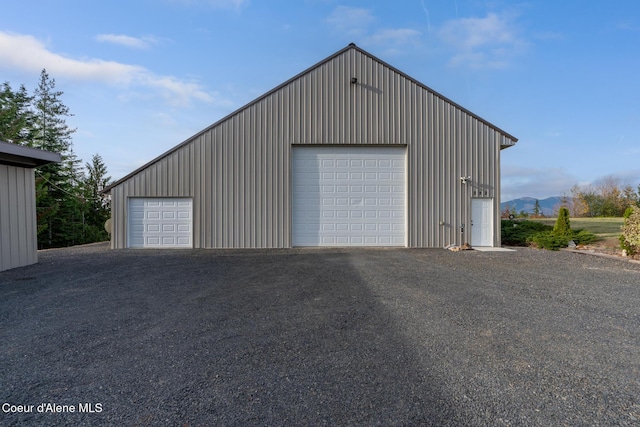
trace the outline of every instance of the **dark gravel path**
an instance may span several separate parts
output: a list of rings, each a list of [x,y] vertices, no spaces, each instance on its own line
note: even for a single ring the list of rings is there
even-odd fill
[[[451,252],[435,249],[220,251],[110,251],[103,244],[41,252],[39,264],[0,273],[0,425],[400,425],[640,425],[640,265],[579,254],[522,249],[509,253]],[[56,404],[73,413],[37,412],[41,403]],[[12,405],[34,405],[30,413],[11,413]]]

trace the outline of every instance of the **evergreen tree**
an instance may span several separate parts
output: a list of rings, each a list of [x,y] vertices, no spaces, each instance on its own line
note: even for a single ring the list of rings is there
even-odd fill
[[[20,145],[29,145],[31,138],[31,132],[33,117],[30,108],[32,97],[29,96],[25,87],[21,85],[18,91],[14,92],[8,82],[5,82],[0,89],[0,141],[8,142]]]
[[[86,174],[82,181],[83,213],[84,236],[83,237],[86,242],[102,241],[108,239],[108,234],[104,228],[104,224],[110,216],[110,207],[109,200],[99,192],[111,182],[111,177],[107,175],[107,169],[100,155],[94,154],[90,163],[85,163]]]
[[[71,149],[72,145],[71,135],[76,131],[67,125],[65,118],[71,116],[69,109],[61,100],[63,92],[55,90],[55,80],[48,77],[46,70],[42,70],[38,86],[34,93],[33,102],[34,109],[32,135],[34,147],[62,154],[62,163],[53,163],[40,167],[37,175],[46,182],[41,186],[41,194],[37,195],[37,206],[39,210],[38,221],[46,221],[46,224],[38,223],[38,229],[43,231],[38,235],[39,247],[48,247],[67,246],[75,242],[75,238],[71,221],[68,215],[73,212],[74,206],[75,191],[77,186],[77,163]]]
[[[555,224],[553,230],[553,234],[559,236],[566,236],[571,234],[570,221],[568,208],[563,206],[559,210],[558,216]]]
[[[39,237],[45,235],[50,223],[56,215],[58,210],[58,205],[50,202],[49,191],[49,182],[50,174],[42,173],[36,169],[35,184],[37,229],[38,243],[39,247],[43,247]]]
[[[533,210],[533,214],[536,218],[541,216],[541,208],[540,203],[538,199],[536,199],[535,202]]]
[[[54,81],[43,69],[38,86],[33,96],[29,96],[24,86],[14,92],[8,82],[0,86],[0,140],[17,144],[30,146],[61,154],[63,159],[61,163],[49,164],[36,169],[36,199],[38,244],[40,248],[66,246],[104,240],[108,237],[103,224],[109,216],[109,202],[98,192],[111,181],[100,155],[94,155],[91,163],[86,163],[87,175],[82,171],[81,162],[73,152],[71,136],[76,131],[67,125],[65,118],[72,116],[61,100],[63,92],[56,90]]]
[[[61,98],[64,92],[55,90],[55,79],[51,79],[44,68],[40,76],[40,81],[34,95],[34,103],[35,111],[33,135],[34,141],[34,146],[41,149],[58,153],[65,155],[72,145],[71,136],[75,131],[66,124],[65,117],[71,117],[72,115],[67,106],[62,103]]]
[[[61,164],[61,171],[64,178],[63,185],[58,188],[62,194],[62,198],[58,201],[59,211],[52,223],[54,232],[53,246],[57,247],[62,246],[68,246],[86,243],[83,239],[83,206],[81,194],[81,185],[83,177],[82,172],[80,168],[81,160],[77,158],[73,150],[69,149]]]

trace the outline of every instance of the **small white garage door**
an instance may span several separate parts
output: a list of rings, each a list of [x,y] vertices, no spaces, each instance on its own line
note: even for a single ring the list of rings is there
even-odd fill
[[[406,211],[405,190],[405,147],[332,147],[322,146],[318,147],[294,147],[292,155],[293,184],[292,205],[293,246],[405,246],[406,233],[405,224]]]
[[[174,248],[179,247],[192,248],[192,200],[187,198],[128,198],[128,223],[129,237],[128,246],[134,248]]]

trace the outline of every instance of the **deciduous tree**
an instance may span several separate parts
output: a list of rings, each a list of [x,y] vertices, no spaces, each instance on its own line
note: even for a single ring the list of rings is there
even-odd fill
[[[626,208],[631,205],[638,204],[640,195],[640,187],[637,195],[629,184],[623,185],[621,179],[614,176],[608,176],[601,179],[592,185],[582,186],[584,187],[574,186],[572,189],[574,204],[573,215],[577,217],[581,216],[592,217],[618,217],[622,216]]]
[[[640,207],[631,205],[625,213],[624,223],[622,227],[622,234],[620,238],[622,248],[627,250],[628,254],[632,255],[640,252]]]

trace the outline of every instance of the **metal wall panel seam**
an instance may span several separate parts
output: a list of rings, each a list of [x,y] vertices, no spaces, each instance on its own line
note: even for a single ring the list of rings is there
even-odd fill
[[[10,208],[9,223],[12,224],[19,224],[24,207],[18,206],[18,194],[20,190],[24,190],[24,182],[22,182],[22,188],[17,188],[21,186],[17,167],[12,167],[9,169],[10,173],[10,177],[9,179],[12,185],[9,186],[8,196],[8,200]],[[9,231],[10,235],[10,247],[15,248],[20,244],[19,227],[11,227]],[[18,252],[11,250],[9,256],[11,265],[19,265]]]
[[[16,170],[19,177],[18,187],[22,190],[17,192],[17,204],[21,209],[22,212],[19,212],[18,221],[17,220],[19,229],[18,233],[22,242],[17,243],[20,251],[19,258],[22,260],[28,260],[27,248],[29,244],[29,229],[27,225],[27,218],[31,216],[27,209],[27,204],[26,193],[32,191],[30,190],[36,186],[30,187],[26,174],[27,169]],[[34,173],[30,168],[28,173]]]
[[[255,160],[260,158],[261,148],[264,140],[259,137],[259,128],[255,126],[251,126],[251,133],[252,137],[249,141],[251,151],[249,168],[251,176],[251,192],[249,196],[251,213],[249,228],[250,242],[252,248],[258,247],[258,241],[257,236],[260,232],[261,227],[260,208],[259,202],[260,198],[260,174],[259,163]],[[258,118],[261,104],[256,104],[256,108],[254,109],[255,123],[259,123]]]
[[[28,250],[27,255],[34,263],[38,261],[37,244],[37,212],[35,188],[35,170],[25,170],[26,188],[32,190],[28,190],[25,192],[26,198],[26,215],[30,232],[25,236],[28,243]]]
[[[24,195],[24,212],[23,217],[25,221],[25,230],[24,234],[25,246],[24,259],[29,264],[36,263],[38,259],[37,248],[37,217],[35,187],[35,169],[23,169],[24,185],[25,190],[22,194]]]
[[[236,178],[236,184],[233,193],[234,222],[233,233],[233,247],[242,247],[244,240],[244,226],[243,228],[245,214],[243,201],[244,195],[245,172],[244,163],[244,145],[241,139],[244,129],[244,120],[248,110],[246,110],[237,116],[235,122],[233,139],[234,148],[232,161],[234,168],[233,174]]]
[[[201,166],[203,183],[201,196],[202,202],[201,214],[203,218],[201,225],[203,228],[200,232],[203,237],[203,248],[214,247],[219,247],[217,228],[217,219],[220,215],[217,200],[217,182],[216,178],[218,171],[217,163],[215,131],[210,129],[204,136],[202,146]]]
[[[269,247],[274,247],[273,238],[273,220],[274,216],[273,200],[274,196],[273,185],[273,177],[275,170],[273,163],[273,152],[274,146],[273,139],[268,139],[264,159],[265,170],[264,191],[264,206],[265,212],[264,229],[265,239],[264,246]],[[291,123],[285,123],[281,120],[285,115],[289,104],[286,95],[290,92],[288,88],[284,89],[276,94],[279,99],[276,116],[281,118],[277,123],[278,126],[286,126],[287,132]],[[274,123],[273,108],[267,108],[264,113],[266,123]],[[269,130],[268,128],[263,132],[268,136]]]
[[[12,167],[11,180],[13,184],[10,186],[9,197],[9,201],[11,208],[10,223],[14,225],[10,230],[11,236],[11,247],[20,249],[22,245],[20,239],[22,236],[22,220],[25,207],[20,204],[19,194],[26,189],[23,177],[19,170],[23,168]],[[12,250],[10,254],[12,265],[20,265],[22,260],[20,251]]]
[[[212,131],[212,135],[214,144],[211,149],[212,156],[215,156],[215,168],[212,185],[215,189],[214,199],[215,203],[214,219],[216,233],[215,237],[218,247],[225,247],[225,231],[224,224],[226,224],[226,216],[225,191],[228,181],[223,166],[226,154],[226,146],[225,141],[226,135],[224,125]]]
[[[9,259],[10,244],[7,237],[8,233],[7,231],[10,226],[8,220],[8,208],[9,204],[6,195],[8,192],[8,187],[10,185],[8,170],[9,166],[5,165],[0,165],[0,271],[3,271],[9,268],[10,264]]]
[[[193,248],[202,248],[202,235],[200,234],[202,219],[201,211],[202,205],[202,191],[201,193],[202,180],[198,178],[202,177],[201,160],[202,134],[193,142],[189,160],[192,166],[185,165],[190,172],[190,185],[192,189],[192,240]]]
[[[253,154],[249,151],[248,143],[251,137],[251,133],[249,129],[249,124],[255,108],[255,105],[245,111],[238,135],[238,142],[241,151],[240,156],[237,160],[242,169],[240,173],[241,179],[241,183],[240,192],[237,197],[241,212],[239,228],[242,234],[239,242],[238,247],[247,247],[251,248],[250,237],[246,226],[251,217],[251,207],[248,203],[251,187],[251,173],[248,161]]]
[[[282,212],[283,222],[281,235],[282,237],[278,245],[285,247],[291,247],[291,217],[292,213],[291,204],[291,190],[290,192],[291,184],[291,151],[292,147],[289,143],[283,146],[284,150],[284,156],[282,168],[284,174],[283,181],[283,189],[282,193],[283,201]]]
[[[262,172],[260,158],[261,160],[262,151],[265,140],[261,132],[261,118],[262,108],[264,103],[257,103],[254,112],[255,120],[252,125],[252,132],[251,145],[253,153],[251,157],[252,184],[253,191],[251,195],[252,211],[252,223],[255,225],[250,229],[251,239],[251,248],[259,247],[261,240],[260,236],[262,231],[261,198],[261,190]]]
[[[222,130],[224,139],[221,139],[222,153],[220,167],[221,165],[223,180],[223,185],[220,192],[221,202],[221,211],[223,211],[223,216],[221,220],[220,228],[222,237],[222,247],[231,247],[230,235],[233,226],[232,211],[232,199],[234,180],[233,169],[231,163],[233,147],[232,134],[230,128],[232,124],[230,120],[224,123]]]
[[[14,171],[15,167],[7,165],[0,165],[0,185],[4,185],[0,194],[0,249],[2,249],[0,263],[0,271],[14,267],[12,259],[12,244],[11,235],[12,215],[11,213],[12,205],[10,197],[10,188],[15,185]]]

